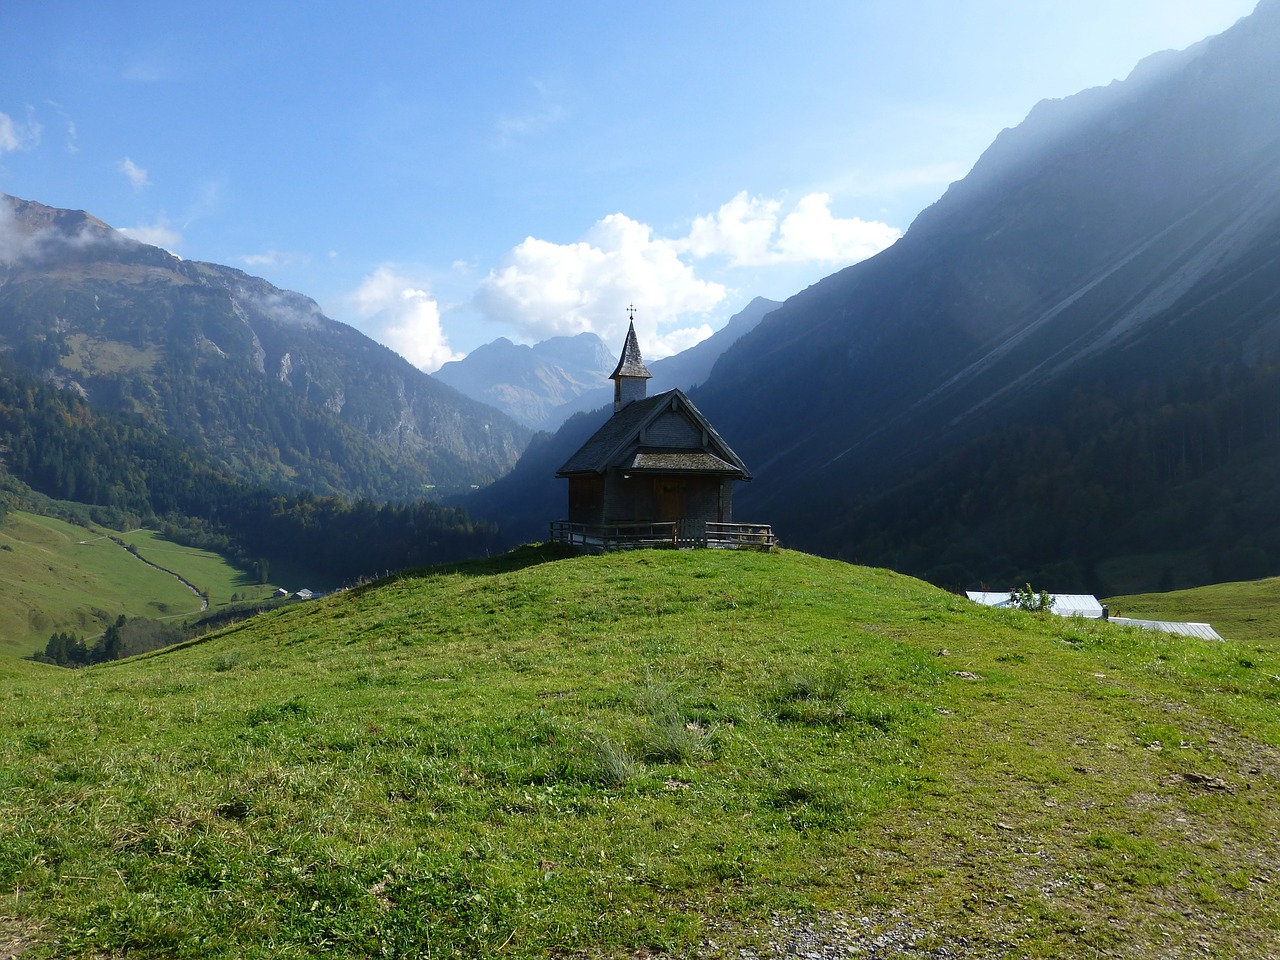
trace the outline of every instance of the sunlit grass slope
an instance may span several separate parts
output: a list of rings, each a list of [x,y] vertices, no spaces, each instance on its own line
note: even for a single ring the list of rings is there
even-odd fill
[[[1273,649],[1280,649],[1280,577],[1261,580],[1218,584],[1177,591],[1110,598],[1106,603],[1121,615],[1140,618],[1210,623],[1220,635],[1232,640],[1266,645]]]
[[[98,634],[122,613],[130,617],[155,617],[198,612],[201,600],[172,577],[142,563],[108,538],[114,531],[81,527],[53,518],[14,512],[0,526],[0,653],[21,656],[43,649],[51,633],[67,631],[83,636]]]
[[[210,606],[215,608],[231,602],[233,596],[243,600],[261,600],[271,596],[275,586],[257,583],[250,573],[232,564],[222,555],[210,551],[171,542],[153,530],[137,529],[117,536],[120,541],[133,547],[142,558],[156,565],[179,575],[208,596]]]
[[[27,957],[350,957],[737,956],[740,945],[777,940],[777,916],[865,918],[869,930],[907,928],[921,953],[946,946],[953,956],[1268,957],[1279,940],[1280,663],[1271,649],[1198,641],[979,607],[905,577],[796,554],[659,551],[576,559],[529,547],[486,565],[428,572],[280,610],[183,648],[86,671],[0,671],[0,913]]]

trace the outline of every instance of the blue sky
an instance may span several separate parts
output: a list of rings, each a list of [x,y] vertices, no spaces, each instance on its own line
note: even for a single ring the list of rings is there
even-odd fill
[[[543,2],[152,2],[145,0],[0,0],[0,191],[59,207],[82,209],[182,256],[231,265],[317,299],[327,315],[355,325],[428,370],[502,335],[524,343],[590,329],[619,344],[631,302],[647,357],[655,359],[704,337],[757,294],[780,299],[884,247],[971,165],[1002,128],[1018,124],[1036,102],[1123,78],[1142,57],[1220,32],[1253,9],[1255,0],[954,0]]]

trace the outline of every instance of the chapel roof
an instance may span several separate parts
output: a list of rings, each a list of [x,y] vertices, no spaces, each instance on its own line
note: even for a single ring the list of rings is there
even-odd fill
[[[630,322],[626,337],[618,365],[608,379],[617,379],[621,377],[641,378],[648,379],[653,376],[644,364],[634,327],[634,322]]]
[[[748,480],[752,477],[744,463],[719,435],[687,396],[677,388],[664,393],[632,402],[614,414],[557,472],[557,476],[590,473],[603,474],[612,468],[639,471],[722,474]],[[673,448],[647,444],[643,439],[644,428],[669,411],[679,411],[697,426],[706,440],[702,446],[694,448]]]

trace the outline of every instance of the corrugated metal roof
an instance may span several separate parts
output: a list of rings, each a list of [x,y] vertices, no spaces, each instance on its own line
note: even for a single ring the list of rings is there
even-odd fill
[[[1059,616],[1079,616],[1092,619],[1099,619],[1104,615],[1101,603],[1093,595],[1077,595],[1055,594],[1050,591],[1053,603],[1050,611]],[[1011,602],[1011,592],[966,591],[966,595],[972,601],[993,607],[1009,607]]]
[[[986,606],[997,607],[1003,607],[1008,606],[1011,599],[1011,592],[966,591],[966,595],[970,600]]]
[[[1222,637],[1208,623],[1159,621],[1117,617],[1111,617],[1109,622],[1123,626],[1129,626],[1204,639],[1222,641]],[[1102,618],[1103,608],[1097,599],[1090,595],[1051,595],[1054,599],[1052,612],[1061,616],[1078,616],[1095,619]],[[966,596],[972,601],[991,607],[1010,607],[1011,592],[966,591]]]
[[[1196,637],[1203,639],[1220,641],[1224,639],[1207,623],[1158,621],[1116,617],[1112,617],[1111,622],[1120,625],[1138,627],[1142,629],[1161,631],[1166,633]]]
[[[1091,595],[1054,595],[1053,613],[1063,616],[1078,616],[1099,619],[1103,616],[1103,607],[1099,600]]]

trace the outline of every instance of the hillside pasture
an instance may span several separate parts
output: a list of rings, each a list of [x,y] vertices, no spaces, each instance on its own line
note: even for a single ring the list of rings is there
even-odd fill
[[[174,570],[199,588],[210,590],[213,601],[224,604],[237,591],[257,597],[269,594],[271,588],[252,585],[247,575],[213,554],[170,543],[149,530],[124,534],[103,528],[83,527],[52,518],[14,511],[0,527],[0,653],[21,657],[42,649],[52,633],[67,631],[83,637],[97,635],[118,617],[175,618],[199,613],[203,601],[171,575],[140,561],[112,539],[135,543],[141,556],[164,568]]]
[[[0,913],[24,957],[714,957],[781,956],[1259,958],[1274,956],[1280,933],[1280,662],[1275,651],[982,607],[903,576],[795,554],[653,551],[581,559],[531,547],[491,562],[420,572],[263,615],[179,648],[87,670],[0,672],[0,708],[10,732],[0,743]]]
[[[1258,644],[1273,650],[1280,649],[1280,576],[1258,580],[1217,584],[1176,591],[1112,597],[1105,601],[1114,615],[1147,619],[1200,622],[1210,623],[1223,638],[1247,644]]]
[[[272,595],[274,587],[258,583],[250,573],[233,565],[224,557],[214,552],[175,543],[166,539],[155,531],[144,528],[113,536],[137,551],[138,555],[159,567],[177,574],[207,595],[211,609],[230,603],[233,595],[247,601],[267,599]]]

